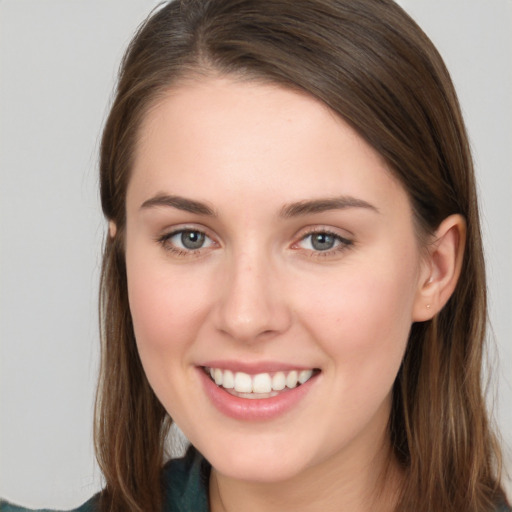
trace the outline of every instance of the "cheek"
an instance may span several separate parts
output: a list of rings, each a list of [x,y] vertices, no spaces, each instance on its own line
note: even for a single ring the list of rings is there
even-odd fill
[[[204,309],[203,303],[207,295],[205,291],[205,282],[197,275],[193,280],[182,270],[171,271],[172,267],[165,262],[165,257],[156,261],[154,256],[148,257],[143,250],[136,247],[131,251],[127,249],[127,270],[129,302],[137,345],[144,364],[149,357],[162,361],[161,357],[167,353],[175,354],[195,338],[201,325],[201,316]]]
[[[396,263],[393,259],[382,261],[373,258],[371,265],[362,265],[347,268],[323,282],[321,286],[310,287],[307,303],[302,304],[301,310],[308,312],[304,316],[307,327],[337,369],[337,374],[346,379],[345,385],[363,381],[371,385],[373,381],[386,382],[389,387],[393,382],[401,362],[406,345],[412,321],[412,309],[414,305],[416,269],[413,263],[404,266]]]
[[[168,411],[173,411],[174,420],[180,418],[182,404],[189,402],[190,398],[184,390],[191,388],[196,373],[191,371],[191,349],[204,322],[205,306],[204,301],[207,296],[204,280],[194,279],[180,268],[173,270],[164,256],[155,258],[154,254],[144,252],[143,243],[131,250],[128,246],[126,260],[129,302],[137,348],[148,382],[161,402]]]

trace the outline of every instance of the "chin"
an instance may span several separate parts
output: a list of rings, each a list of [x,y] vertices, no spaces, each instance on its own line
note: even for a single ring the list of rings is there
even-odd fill
[[[203,451],[199,445],[195,445],[207,459],[216,471],[226,477],[238,480],[256,483],[264,483],[281,482],[292,479],[297,476],[309,466],[314,464],[314,454],[308,454],[306,449],[300,449],[301,444],[297,444],[286,446],[286,438],[290,441],[290,435],[286,435],[283,440],[279,435],[269,437],[262,434],[250,436],[241,436],[238,443],[235,434],[225,443],[220,442],[213,446],[207,444]]]
[[[265,458],[261,457],[253,458],[246,456],[242,459],[238,457],[234,456],[227,457],[215,464],[215,461],[210,461],[215,470],[226,477],[242,481],[265,484],[282,482],[290,480],[299,475],[304,468],[303,461],[300,467],[293,461],[281,460],[283,459],[275,454]]]

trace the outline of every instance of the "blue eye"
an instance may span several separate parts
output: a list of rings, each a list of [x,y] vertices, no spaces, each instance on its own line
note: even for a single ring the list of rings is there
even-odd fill
[[[165,235],[158,240],[168,250],[179,253],[184,253],[191,252],[210,247],[214,245],[214,241],[203,232],[198,230],[186,229],[182,229]]]
[[[337,242],[336,237],[330,234],[326,233],[315,233],[310,236],[310,243],[312,247],[316,250],[321,251],[329,250],[333,248]]]
[[[338,235],[327,231],[316,231],[306,235],[300,240],[298,244],[300,248],[316,252],[324,252],[328,253],[329,251],[334,252],[341,250],[353,244],[353,242]]]
[[[206,236],[205,234],[198,231],[192,231],[186,230],[176,234],[171,239],[175,244],[178,240],[182,247],[187,249],[194,250],[201,248],[205,242]],[[172,240],[176,238],[178,239],[176,241]]]

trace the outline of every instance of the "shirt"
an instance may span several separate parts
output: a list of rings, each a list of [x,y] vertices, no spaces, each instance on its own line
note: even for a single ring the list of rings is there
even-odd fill
[[[170,460],[164,467],[163,474],[164,489],[163,512],[209,512],[208,495],[208,484],[211,467],[201,454],[191,446],[183,458]],[[100,496],[96,495],[81,506],[68,512],[98,512],[97,505]],[[32,510],[14,505],[0,500],[0,512],[33,512]],[[512,512],[507,505],[503,503],[495,512]],[[41,509],[36,512],[65,512]]]
[[[208,485],[211,466],[197,451],[191,447],[183,458],[170,460],[163,468],[163,512],[209,512],[208,497]],[[98,512],[99,495],[95,495],[85,503],[69,512]],[[17,506],[0,500],[0,512],[33,512],[32,509]],[[65,512],[46,509],[41,509],[36,512]]]

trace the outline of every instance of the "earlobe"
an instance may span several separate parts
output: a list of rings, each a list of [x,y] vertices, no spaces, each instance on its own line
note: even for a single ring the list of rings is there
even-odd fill
[[[418,285],[418,290],[413,311],[413,321],[426,321],[434,317],[444,306],[454,291],[460,275],[463,259],[466,235],[466,224],[464,218],[457,213],[446,218],[438,227],[431,243],[427,248],[428,252],[424,266],[424,271]]]
[[[109,234],[110,238],[115,238],[117,232],[117,228],[116,224],[112,221],[109,221]]]

